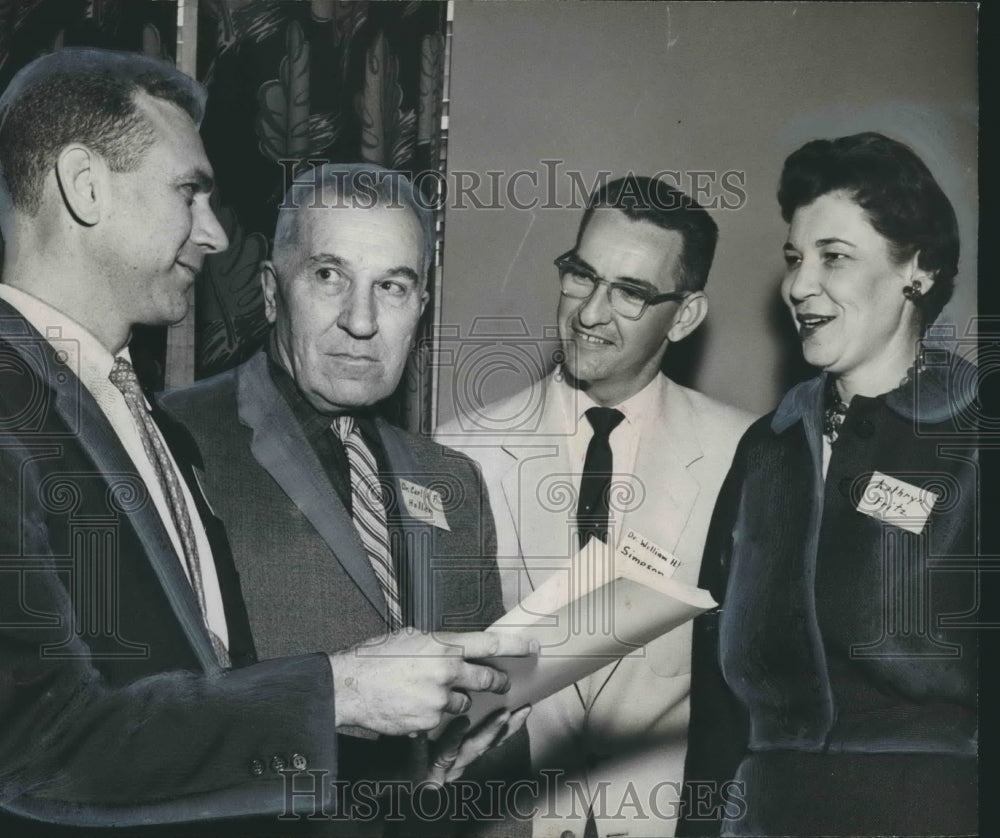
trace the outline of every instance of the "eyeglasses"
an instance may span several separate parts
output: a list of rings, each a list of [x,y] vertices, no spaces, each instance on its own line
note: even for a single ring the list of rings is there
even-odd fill
[[[558,270],[562,292],[566,296],[576,299],[586,299],[592,296],[598,285],[605,284],[609,287],[608,297],[611,308],[617,314],[629,320],[637,320],[642,317],[648,306],[670,301],[679,301],[688,296],[688,292],[670,292],[657,294],[654,290],[628,282],[609,281],[599,276],[578,259],[573,251],[569,251],[555,259],[554,263]]]

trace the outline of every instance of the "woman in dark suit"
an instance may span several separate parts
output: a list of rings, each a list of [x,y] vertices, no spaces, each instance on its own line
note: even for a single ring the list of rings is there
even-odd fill
[[[782,295],[798,330],[806,360],[823,372],[789,390],[775,411],[752,425],[742,440],[715,509],[702,569],[702,583],[723,607],[698,621],[693,665],[692,720],[686,779],[694,790],[682,830],[688,834],[762,835],[934,835],[975,833],[977,805],[977,644],[973,625],[978,579],[969,569],[976,556],[977,449],[970,409],[975,390],[975,368],[948,352],[923,346],[922,337],[951,295],[960,251],[954,209],[926,167],[909,148],[877,133],[809,142],[786,159],[778,195],[788,234]]]

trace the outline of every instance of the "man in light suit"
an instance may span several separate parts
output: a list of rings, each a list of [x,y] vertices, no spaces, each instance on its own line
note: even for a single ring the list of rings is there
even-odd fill
[[[710,216],[689,197],[661,181],[631,176],[603,186],[589,201],[574,248],[556,260],[561,290],[557,320],[565,361],[553,373],[524,392],[439,428],[437,439],[474,457],[483,468],[499,533],[505,603],[509,608],[559,570],[588,538],[603,538],[614,549],[628,530],[680,561],[676,569],[661,568],[674,579],[695,586],[710,515],[737,442],[753,417],[673,382],[659,372],[668,346],[689,336],[707,316],[706,284],[718,233]],[[691,627],[688,623],[537,705],[528,721],[533,769],[564,773],[548,775],[547,799],[540,800],[533,835],[557,838],[564,834],[661,838],[675,833],[689,713]],[[613,462],[595,501],[586,488],[592,455],[600,462],[600,408],[616,408],[603,443]],[[502,435],[495,432],[495,417],[518,417]]]
[[[393,635],[377,648],[398,653],[373,663],[356,650],[331,655],[318,646],[309,654],[257,662],[228,542],[194,479],[195,450],[184,433],[146,400],[131,369],[127,344],[134,324],[166,325],[185,315],[189,289],[207,254],[225,250],[228,240],[209,206],[213,174],[197,133],[205,93],[194,81],[159,61],[126,53],[70,49],[42,57],[18,73],[0,99],[0,222],[4,243],[0,314],[0,833],[6,835],[90,835],[167,825],[160,835],[264,834],[241,819],[262,816],[274,827],[291,828],[278,815],[330,810],[340,760],[336,730],[349,725],[389,734],[415,733],[438,725],[445,710],[465,707],[468,688],[504,689],[505,677],[492,668],[464,661],[500,649],[499,639],[489,634]],[[285,769],[316,779],[316,795],[288,802]],[[433,649],[415,678],[412,656]]]
[[[274,326],[267,349],[237,368],[163,397],[164,406],[191,430],[202,453],[205,491],[230,534],[257,650],[263,658],[299,654],[313,648],[342,648],[383,634],[388,626],[409,626],[425,632],[484,629],[503,613],[494,526],[479,470],[471,460],[383,421],[376,407],[397,388],[428,294],[425,283],[434,240],[431,214],[402,174],[366,164],[326,164],[297,176],[279,213],[272,258],[261,268],[266,316]],[[351,730],[341,737],[341,752],[352,755],[339,776],[356,781],[424,776],[422,743],[406,738],[372,738],[369,731]],[[362,443],[372,455],[382,496],[375,500],[388,528],[391,592],[371,556],[350,447],[338,428],[348,418],[360,431]],[[509,737],[523,725],[526,709],[503,713],[467,739],[467,748],[436,760],[445,777],[456,777],[483,744]],[[490,757],[508,773],[524,777],[529,771],[526,738],[522,734]],[[378,833],[380,822],[349,824],[347,834]],[[486,788],[479,803],[489,806]]]

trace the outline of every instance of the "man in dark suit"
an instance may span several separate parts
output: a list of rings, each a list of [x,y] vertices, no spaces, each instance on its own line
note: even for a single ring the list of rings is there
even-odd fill
[[[62,824],[68,832],[191,822],[194,834],[222,834],[218,820],[291,812],[284,769],[313,781],[317,794],[290,801],[307,812],[331,806],[340,758],[335,730],[352,726],[385,734],[412,734],[438,725],[445,710],[462,711],[470,689],[503,689],[507,678],[496,670],[463,659],[527,650],[525,642],[483,633],[389,636],[376,649],[396,654],[375,660],[359,651],[310,654],[257,662],[224,530],[208,509],[191,469],[194,447],[145,400],[132,372],[126,347],[133,324],[171,324],[186,313],[186,296],[206,254],[225,249],[227,239],[208,204],[213,175],[196,130],[205,98],[201,87],[172,68],[141,56],[94,50],[68,50],[39,59],[17,74],[0,100],[0,224],[4,240],[0,313],[0,831],[5,835],[49,834]]]
[[[383,421],[375,409],[398,385],[427,299],[426,276],[433,252],[432,215],[403,175],[366,164],[327,164],[300,174],[279,211],[272,259],[261,267],[266,316],[275,325],[266,350],[233,370],[163,397],[164,405],[193,433],[201,451],[206,492],[230,534],[255,642],[262,658],[299,654],[314,648],[342,648],[401,625],[425,631],[484,629],[503,613],[493,521],[479,471],[470,459]],[[418,744],[408,739],[371,739],[365,730],[342,736],[341,750],[355,755],[349,776],[360,781],[405,775],[417,758],[415,780],[423,775]],[[376,526],[385,528],[384,544],[373,551],[353,446],[360,444],[371,457]],[[524,737],[490,756],[496,766],[521,759],[520,776],[529,773]],[[468,749],[452,769],[439,759],[441,776],[455,777],[477,750]],[[523,723],[527,709],[495,721],[509,734]],[[340,424],[346,420],[355,427],[355,441],[345,437]]]

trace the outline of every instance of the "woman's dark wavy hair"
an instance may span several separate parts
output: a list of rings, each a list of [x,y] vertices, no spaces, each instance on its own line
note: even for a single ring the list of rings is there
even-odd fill
[[[786,159],[780,180],[778,199],[785,222],[789,223],[797,209],[832,191],[844,190],[865,210],[874,229],[889,241],[892,258],[901,265],[919,252],[918,267],[934,275],[935,283],[919,302],[924,327],[933,322],[952,295],[959,257],[959,238],[956,217],[952,205],[926,166],[908,146],[875,132],[866,132],[830,140],[815,140],[805,144]]]

